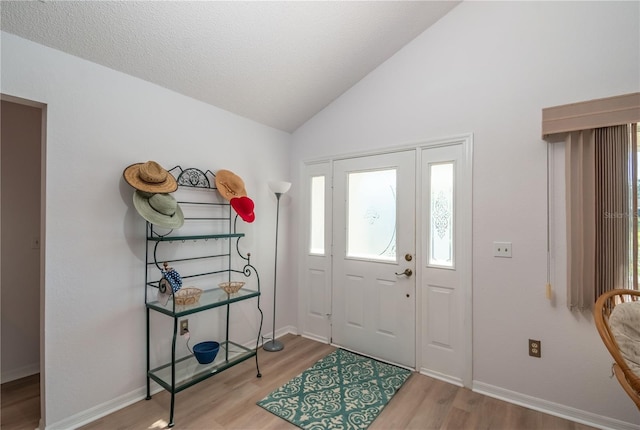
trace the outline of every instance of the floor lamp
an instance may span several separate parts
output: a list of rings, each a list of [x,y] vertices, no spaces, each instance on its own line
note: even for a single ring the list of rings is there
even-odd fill
[[[275,248],[274,266],[273,299],[273,328],[271,340],[267,342],[263,345],[263,349],[267,351],[274,352],[282,350],[285,346],[283,344],[275,339],[276,300],[276,287],[277,265],[278,236],[279,214],[280,197],[289,190],[291,183],[282,181],[274,181],[269,183],[270,190],[275,194],[277,201],[276,227]]]

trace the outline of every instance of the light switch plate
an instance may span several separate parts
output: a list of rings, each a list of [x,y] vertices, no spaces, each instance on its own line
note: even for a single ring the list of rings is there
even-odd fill
[[[494,257],[511,258],[512,256],[512,243],[510,242],[493,242],[494,253]]]

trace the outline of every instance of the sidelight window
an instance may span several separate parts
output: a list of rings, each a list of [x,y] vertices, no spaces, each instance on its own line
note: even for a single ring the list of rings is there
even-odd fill
[[[454,259],[454,204],[454,162],[446,162],[448,163],[431,164],[429,169],[430,199],[430,206],[428,225],[429,223],[429,265],[444,267],[453,267]]]

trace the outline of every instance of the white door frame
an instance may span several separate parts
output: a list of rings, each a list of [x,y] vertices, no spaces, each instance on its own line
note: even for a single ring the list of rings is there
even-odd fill
[[[331,258],[331,237],[332,189],[331,180],[334,160],[375,155],[414,149],[416,153],[416,166],[422,166],[422,149],[459,145],[462,146],[463,158],[459,163],[463,173],[460,179],[460,189],[463,195],[457,211],[460,221],[460,233],[462,241],[456,266],[462,271],[461,286],[463,293],[464,310],[462,311],[464,332],[462,341],[463,369],[459,375],[447,375],[429,369],[422,361],[422,323],[424,316],[420,305],[424,299],[421,288],[416,288],[416,371],[458,385],[472,387],[472,367],[473,363],[472,344],[472,185],[473,134],[469,133],[445,138],[425,140],[375,151],[344,154],[325,157],[321,159],[303,161],[300,170],[301,187],[299,212],[301,216],[299,241],[301,260],[298,271],[298,285],[300,285],[298,317],[299,332],[302,336],[326,343],[330,343],[331,323],[331,288],[332,270],[330,262]],[[324,175],[326,179],[325,195],[326,251],[321,271],[307,266],[306,262],[309,246],[309,201],[308,194],[309,178],[314,175]],[[416,174],[416,194],[422,196],[422,180],[421,169],[417,167]],[[314,285],[324,291],[310,291],[309,274],[311,269],[318,276]],[[422,248],[416,243],[416,260],[421,262],[425,258]],[[321,319],[318,311],[311,317],[309,310],[311,305],[329,315]],[[422,270],[416,267],[416,285],[422,285]],[[424,216],[425,210],[419,203],[416,210],[416,220]],[[424,234],[421,223],[416,222],[416,236],[422,238]],[[319,305],[315,302],[320,296],[329,301]],[[309,174],[310,165],[313,174]]]

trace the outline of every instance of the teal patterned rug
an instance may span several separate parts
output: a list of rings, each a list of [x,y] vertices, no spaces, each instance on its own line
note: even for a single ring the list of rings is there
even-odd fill
[[[412,373],[408,370],[343,350],[338,349],[317,362],[311,367],[282,386],[257,403],[261,407],[303,429],[310,430],[333,429],[363,429],[369,426]]]

